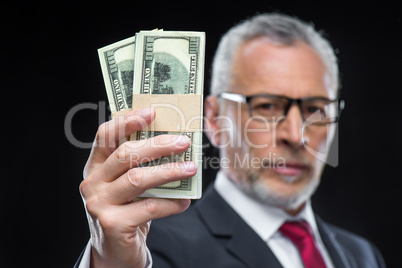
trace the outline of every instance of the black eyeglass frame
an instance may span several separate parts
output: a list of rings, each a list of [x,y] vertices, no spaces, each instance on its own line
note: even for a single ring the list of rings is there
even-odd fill
[[[284,111],[284,119],[286,119],[288,113],[293,104],[297,104],[298,107],[303,120],[306,121],[302,109],[302,102],[307,101],[320,100],[324,100],[330,103],[338,102],[338,108],[337,106],[338,111],[337,115],[332,122],[324,123],[314,123],[314,125],[324,125],[331,124],[339,122],[340,117],[341,113],[345,106],[345,101],[339,98],[333,100],[323,97],[308,97],[296,99],[287,97],[282,95],[265,94],[261,94],[249,95],[248,96],[236,93],[228,92],[221,92],[218,96],[218,98],[222,98],[228,100],[240,103],[246,103],[248,107],[249,116],[252,117],[252,113],[251,100],[257,97],[264,97],[271,98],[284,99],[288,101],[288,103]]]

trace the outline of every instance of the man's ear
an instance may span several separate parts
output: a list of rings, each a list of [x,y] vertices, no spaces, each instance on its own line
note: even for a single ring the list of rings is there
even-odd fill
[[[217,122],[216,118],[219,114],[219,109],[218,98],[215,96],[210,95],[206,97],[204,112],[205,110],[204,130],[208,138],[212,144],[213,146],[217,147],[220,143],[220,135],[218,130],[220,128],[218,123]]]

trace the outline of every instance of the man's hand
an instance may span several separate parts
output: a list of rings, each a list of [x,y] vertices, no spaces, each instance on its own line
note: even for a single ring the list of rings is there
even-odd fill
[[[84,179],[80,186],[80,190],[85,204],[91,235],[91,267],[144,267],[146,260],[146,239],[149,229],[151,220],[182,212],[189,207],[190,200],[183,200],[147,198],[131,202],[146,190],[169,182],[188,178],[196,174],[196,166],[192,162],[164,164],[160,166],[139,167],[140,164],[168,155],[175,154],[185,151],[190,145],[189,139],[185,136],[161,135],[147,140],[133,141],[127,141],[119,145],[120,141],[134,132],[146,127],[155,118],[155,111],[147,109],[130,112],[123,117],[119,117],[103,124],[99,128],[88,160],[84,170]]]

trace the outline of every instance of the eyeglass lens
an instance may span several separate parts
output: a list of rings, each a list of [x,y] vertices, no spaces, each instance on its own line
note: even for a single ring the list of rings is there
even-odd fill
[[[301,111],[303,119],[308,122],[314,124],[326,124],[334,122],[336,120],[337,112],[338,101],[332,102],[328,100],[318,99],[314,99],[308,100],[302,100],[299,106],[299,108]],[[255,97],[250,100],[250,104],[249,102],[252,117],[260,118],[264,118],[269,121],[277,120],[286,115],[290,107],[293,103],[288,99],[284,98],[264,97]]]

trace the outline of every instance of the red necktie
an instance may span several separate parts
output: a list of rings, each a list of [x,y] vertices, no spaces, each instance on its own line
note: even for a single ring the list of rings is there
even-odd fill
[[[289,238],[298,249],[303,261],[305,268],[325,268],[326,266],[324,261],[319,250],[315,244],[313,234],[310,226],[307,222],[303,221],[294,221],[292,222],[285,222],[279,229],[282,233],[284,235]]]

